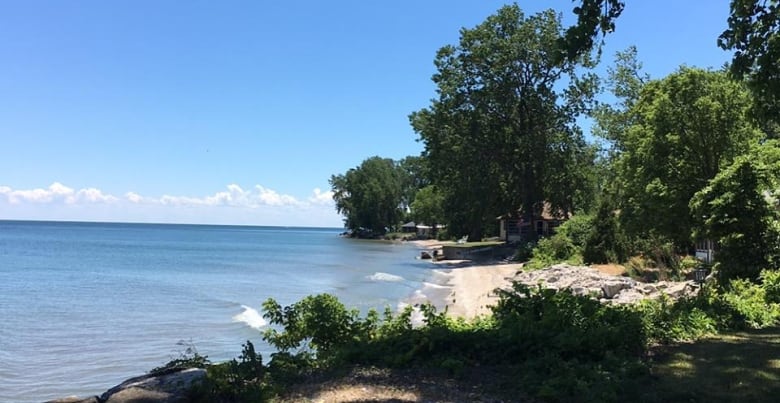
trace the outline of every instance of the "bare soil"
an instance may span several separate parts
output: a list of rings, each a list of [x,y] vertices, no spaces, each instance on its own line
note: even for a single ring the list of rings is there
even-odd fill
[[[455,378],[428,370],[392,370],[372,368],[354,368],[348,374],[334,375],[321,379],[312,379],[295,385],[276,401],[280,403],[305,402],[327,403],[334,402],[391,402],[395,403],[408,402],[481,402],[488,403],[511,402],[532,402],[517,391],[516,385],[511,385],[511,380],[504,379],[499,372],[488,369],[473,369]]]

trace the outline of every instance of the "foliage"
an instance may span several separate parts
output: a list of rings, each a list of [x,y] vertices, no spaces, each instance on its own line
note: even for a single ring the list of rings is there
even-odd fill
[[[173,359],[164,365],[153,369],[149,373],[152,375],[159,375],[183,369],[192,368],[207,368],[211,363],[207,356],[200,355],[195,346],[191,341],[187,342],[188,341],[181,340],[176,344],[184,349],[179,352],[179,357]]]
[[[196,387],[190,400],[197,402],[259,402],[268,400],[275,394],[266,369],[263,364],[261,355],[255,352],[254,345],[248,340],[243,346],[242,353],[238,360],[234,359],[223,363],[208,366],[206,381]]]
[[[433,185],[429,185],[420,189],[417,193],[414,201],[411,205],[411,216],[415,221],[425,223],[429,225],[435,225],[439,223],[443,223],[445,219],[445,214],[443,208],[444,201],[442,193]]]
[[[595,217],[590,214],[575,214],[556,229],[556,234],[560,234],[568,238],[573,245],[575,247],[580,251],[584,248],[587,240],[593,228]]]
[[[575,264],[581,263],[578,250],[569,237],[562,233],[557,233],[551,237],[540,239],[532,251],[532,258],[526,268],[530,270],[535,270],[547,267],[560,262],[567,262]]]
[[[528,217],[538,211],[544,201],[549,201],[556,211],[573,211],[576,196],[590,187],[594,151],[586,145],[574,118],[588,109],[595,87],[595,75],[579,73],[581,67],[592,67],[586,51],[581,57],[563,60],[553,57],[564,39],[564,32],[559,19],[552,10],[526,17],[517,5],[503,7],[473,29],[462,29],[458,46],[445,46],[438,51],[435,61],[437,72],[433,77],[439,95],[429,107],[413,113],[409,119],[425,146],[424,155],[428,161],[434,183],[442,191],[451,234],[468,233],[470,241],[481,239],[485,229],[498,215],[516,212],[519,207]]]
[[[582,254],[583,260],[587,263],[618,263],[627,260],[628,250],[627,241],[617,218],[611,204],[603,201],[599,207],[597,214],[593,221],[593,226],[585,242]]]
[[[694,298],[683,298],[675,302],[666,296],[658,300],[644,300],[638,306],[644,322],[645,330],[650,340],[660,343],[669,343],[687,340],[694,340],[716,332],[718,323],[702,306],[702,302]]]
[[[694,221],[688,205],[692,197],[738,156],[747,152],[760,138],[761,134],[746,116],[751,103],[750,95],[743,86],[730,80],[724,72],[683,67],[665,78],[645,84],[636,103],[630,109],[632,123],[620,135],[622,151],[616,163],[620,190],[618,195],[621,223],[631,238],[650,236],[668,238],[680,249],[691,246],[690,236]]]
[[[274,328],[267,329],[263,335],[263,339],[283,353],[299,349],[307,353],[312,352],[317,359],[325,362],[336,357],[339,348],[347,344],[360,340],[361,331],[363,336],[368,335],[376,326],[375,322],[371,320],[364,322],[359,321],[357,310],[347,310],[341,302],[333,296],[328,294],[322,294],[314,296],[307,296],[302,300],[290,306],[282,308],[274,299],[268,299],[263,304],[264,313],[263,317],[269,320],[270,325],[282,326],[284,331],[280,332]],[[369,317],[375,319],[375,314]]]
[[[716,258],[719,263],[720,280],[724,283],[733,278],[742,278],[757,279],[761,269],[775,266],[780,255],[778,216],[774,194],[777,188],[777,147],[772,143],[761,145],[758,151],[738,159],[714,178],[709,185],[696,194],[691,203],[691,208],[697,217],[701,217],[695,236],[700,239],[712,239],[718,243],[719,249]]]
[[[765,291],[765,298],[768,303],[780,303],[780,270],[763,270],[760,275],[762,287]]]
[[[610,142],[613,154],[624,150],[627,132],[629,127],[636,123],[636,114],[631,112],[639,99],[643,88],[650,79],[648,75],[641,72],[642,64],[638,58],[638,51],[634,45],[623,51],[616,52],[615,59],[615,65],[607,67],[608,76],[606,80],[606,87],[618,101],[613,105],[606,103],[600,104],[595,107],[592,114],[595,121],[594,134]]]
[[[723,293],[718,302],[730,311],[731,326],[737,328],[748,328],[757,329],[778,324],[780,317],[780,306],[775,303],[771,303],[767,302],[766,289],[746,279],[734,279],[729,282],[728,287],[728,292]]]
[[[404,208],[404,172],[394,160],[377,157],[372,157],[363,161],[360,166],[350,169],[344,174],[330,176],[330,182],[337,211],[344,216],[345,227],[353,231],[367,230],[376,235],[382,235],[390,228],[395,226],[403,218]]]
[[[756,105],[758,114],[763,119],[779,123],[780,109],[780,53],[780,6],[776,0],[732,0],[728,22],[729,26],[718,39],[718,45],[723,49],[735,51],[730,70],[738,78],[745,79],[758,101]]]
[[[595,45],[595,39],[599,33],[606,34],[614,31],[615,27],[614,20],[620,16],[624,8],[624,2],[620,0],[581,0],[581,4],[573,9],[574,14],[577,15],[577,24],[569,28],[566,32],[565,36],[560,41],[563,57],[575,60],[591,50]]]

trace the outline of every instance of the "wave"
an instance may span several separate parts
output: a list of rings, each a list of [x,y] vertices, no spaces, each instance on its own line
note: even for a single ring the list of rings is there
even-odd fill
[[[406,280],[400,276],[382,272],[377,272],[372,275],[365,277],[369,280],[373,281],[394,282],[398,282]]]
[[[244,305],[240,306],[245,310],[241,313],[236,315],[232,318],[234,322],[240,322],[244,323],[252,328],[256,329],[260,329],[267,324],[267,323],[257,310],[251,307]]]

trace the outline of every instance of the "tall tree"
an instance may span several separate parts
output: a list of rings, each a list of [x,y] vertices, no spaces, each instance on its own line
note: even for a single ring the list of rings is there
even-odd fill
[[[780,123],[780,5],[778,0],[732,0],[730,7],[729,26],[718,39],[718,45],[723,49],[735,51],[730,71],[738,78],[745,79],[756,97],[756,110],[766,129],[774,131],[775,136],[779,134],[777,128]]]
[[[623,144],[624,149],[617,164],[622,189],[621,204],[621,218],[628,233],[641,236],[654,235],[668,238],[681,248],[689,247],[692,219],[689,209],[690,199],[736,157],[748,151],[749,147],[762,136],[746,116],[752,102],[750,96],[742,84],[730,80],[724,72],[683,67],[662,80],[653,81],[645,85],[637,102],[631,109],[632,123],[625,133]]]
[[[739,157],[710,181],[709,185],[697,193],[691,201],[691,208],[697,221],[694,236],[699,239],[712,239],[720,246],[715,258],[720,264],[720,280],[727,280],[738,277],[756,280],[762,269],[777,269],[780,255],[780,228],[778,224],[778,188],[780,176],[780,149],[776,142],[772,141],[756,147],[752,153]]]
[[[372,157],[363,161],[360,166],[350,169],[344,174],[334,175],[330,178],[330,182],[337,211],[344,216],[345,227],[353,231],[368,230],[375,234],[383,234],[390,228],[396,226],[403,216],[403,171],[395,161],[378,157]]]
[[[438,51],[435,61],[437,72],[433,77],[438,95],[430,107],[410,115],[411,124],[423,141],[434,184],[442,191],[452,234],[467,233],[470,239],[480,239],[485,228],[497,215],[516,212],[520,208],[527,217],[539,213],[545,201],[550,202],[554,211],[564,213],[574,209],[575,189],[582,179],[580,169],[588,166],[590,154],[575,121],[576,116],[588,110],[596,85],[595,74],[578,74],[578,68],[592,66],[588,51],[576,58],[561,58],[561,44],[566,43],[565,32],[557,15],[551,10],[526,17],[517,5],[503,7],[474,29],[462,29],[458,46],[445,46]]]

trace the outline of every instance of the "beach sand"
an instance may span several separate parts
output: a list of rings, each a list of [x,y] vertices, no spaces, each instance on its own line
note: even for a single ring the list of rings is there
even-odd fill
[[[440,310],[447,309],[449,315],[469,319],[490,313],[489,307],[495,305],[498,299],[494,289],[499,288],[510,288],[511,280],[518,271],[522,270],[522,264],[509,264],[502,262],[476,264],[469,261],[453,261],[443,260],[431,263],[437,267],[428,282],[409,299],[408,303],[415,304],[429,302]],[[430,240],[410,241],[422,249],[432,250],[453,242]]]
[[[495,288],[510,288],[511,280],[518,271],[522,270],[522,264],[492,264],[488,265],[478,265],[453,269],[449,269],[449,281],[447,285],[452,288],[445,301],[448,311],[451,316],[469,319],[490,313],[489,307],[497,304],[498,298],[495,292]]]

